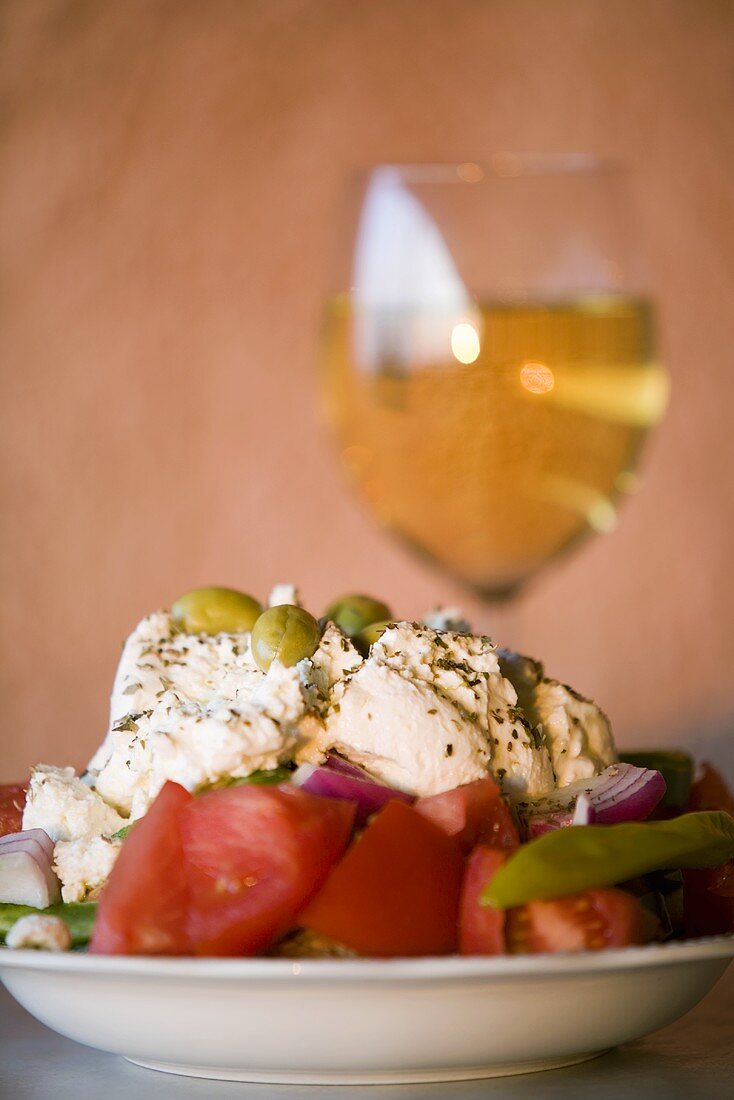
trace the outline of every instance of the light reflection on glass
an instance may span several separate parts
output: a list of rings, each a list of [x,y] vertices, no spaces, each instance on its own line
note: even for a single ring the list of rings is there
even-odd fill
[[[524,363],[520,371],[520,382],[528,392],[538,395],[546,394],[553,389],[555,382],[552,370],[544,363],[537,361],[529,361]]]
[[[454,326],[451,335],[451,349],[455,358],[462,364],[471,364],[478,358],[481,349],[479,336],[475,327],[469,322],[460,322]]]

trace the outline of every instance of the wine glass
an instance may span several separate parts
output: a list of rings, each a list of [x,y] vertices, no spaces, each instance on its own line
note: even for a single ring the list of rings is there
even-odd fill
[[[381,165],[361,175],[350,193],[349,222],[333,295],[327,303],[323,337],[323,372],[327,413],[337,436],[343,469],[381,525],[488,599],[509,598],[537,571],[587,534],[608,532],[616,525],[619,498],[637,487],[636,467],[644,437],[666,410],[668,377],[655,358],[654,321],[622,169],[586,155],[551,156],[500,154],[487,163]]]

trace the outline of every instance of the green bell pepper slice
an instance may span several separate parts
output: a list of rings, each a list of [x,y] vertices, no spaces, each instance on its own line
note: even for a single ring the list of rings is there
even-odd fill
[[[277,785],[289,781],[293,773],[291,769],[284,767],[278,767],[274,769],[256,771],[245,777],[224,777],[211,783],[205,783],[196,789],[195,794],[202,794],[211,791],[246,785]]]
[[[608,887],[657,870],[715,867],[734,857],[734,818],[722,811],[690,813],[667,821],[594,826],[568,826],[545,834],[521,846],[495,875],[482,894],[481,904],[501,909],[511,908],[534,900],[556,898],[594,888]]]
[[[44,909],[39,909],[26,905],[7,903],[0,903],[0,942],[4,942],[6,934],[15,922],[25,915],[40,914],[60,917],[66,923],[70,933],[73,947],[86,945],[91,937],[97,906],[97,902],[75,902],[73,903],[59,903]]]

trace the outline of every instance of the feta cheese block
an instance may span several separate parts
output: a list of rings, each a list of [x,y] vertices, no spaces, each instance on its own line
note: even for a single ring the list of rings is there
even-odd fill
[[[109,757],[95,777],[95,789],[110,803],[134,819],[142,816],[167,780],[172,780],[191,790],[226,777],[245,777],[256,771],[274,768],[287,757],[293,738],[278,722],[251,704],[245,703],[236,706],[223,701],[204,706],[165,693],[154,708],[128,715],[114,726],[111,732]]]
[[[524,712],[527,719],[532,724],[537,724],[537,717],[534,705],[535,692],[544,675],[543,665],[533,659],[510,650],[501,648],[497,650],[500,669],[504,677],[510,681],[515,689],[518,699],[518,704]]]
[[[56,844],[54,852],[54,869],[62,885],[61,893],[64,902],[75,902],[96,899],[109,875],[122,845],[122,839],[104,836],[88,836],[74,840],[60,841]]]
[[[577,780],[591,778],[618,760],[609,722],[599,707],[567,686],[546,677],[537,686],[534,693],[534,716],[541,727],[549,749],[558,788]]]
[[[301,606],[298,589],[295,585],[287,583],[275,585],[271,591],[268,600],[268,607],[287,605]]]
[[[248,634],[191,635],[176,631],[169,613],[161,610],[145,618],[132,633],[124,648],[112,694],[109,731],[104,743],[89,763],[89,773],[99,794],[121,812],[134,818],[142,816],[168,778],[192,789],[228,776],[245,777],[258,770],[275,768],[287,755],[294,740],[296,724],[309,705],[309,689],[296,668],[287,669],[275,661],[266,675],[253,662]]]
[[[419,796],[435,794],[482,777],[489,771],[499,780],[509,797],[535,797],[553,787],[553,775],[547,751],[520,714],[513,686],[501,675],[495,649],[487,637],[436,631],[418,623],[403,622],[388,628],[373,646],[369,657],[353,674],[336,683],[325,721],[324,747],[333,748],[386,783]]]
[[[510,679],[517,692],[519,702],[528,720],[542,736],[548,748],[553,766],[556,785],[561,787],[580,779],[588,779],[599,773],[618,759],[608,719],[596,705],[569,687],[555,680],[544,676],[543,666],[535,660],[508,650],[499,650],[500,666],[505,676]]]
[[[54,842],[72,840],[92,835],[110,835],[126,825],[125,819],[94,790],[75,774],[73,768],[39,765],[32,770],[23,816],[23,830],[43,829]]]
[[[317,710],[322,711],[330,705],[334,691],[345,679],[356,671],[363,662],[363,658],[351,641],[334,622],[328,621],[325,627],[320,644],[313,656],[299,665],[304,682],[311,685],[315,693],[313,701]]]

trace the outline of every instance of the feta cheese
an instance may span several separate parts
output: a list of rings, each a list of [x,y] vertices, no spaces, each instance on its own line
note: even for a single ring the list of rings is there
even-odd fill
[[[227,776],[245,777],[257,770],[274,768],[286,758],[295,738],[295,726],[309,705],[309,690],[299,671],[274,662],[266,675],[252,659],[249,634],[190,635],[175,631],[168,612],[157,612],[142,621],[125,644],[113,691],[109,733],[88,766],[96,790],[122,813],[141,817],[168,778],[192,789]]]
[[[90,835],[113,834],[127,823],[98,793],[77,777],[71,767],[59,768],[46,765],[40,765],[32,770],[23,816],[23,830],[42,828],[55,842],[61,840],[73,840]]]
[[[367,661],[345,689],[341,702],[332,709],[326,723],[328,746],[336,749],[353,762],[361,765],[382,782],[415,795],[433,794],[479,778],[486,774],[491,755],[486,736],[447,699],[428,685],[382,663]]]
[[[334,622],[329,621],[326,625],[319,646],[314,654],[299,665],[304,682],[312,686],[315,692],[314,701],[317,708],[323,710],[331,703],[335,688],[362,665],[363,659],[351,641]]]
[[[534,702],[534,692],[544,676],[543,665],[533,659],[506,649],[497,649],[500,669],[504,677],[511,682],[518,696],[518,704],[525,713],[526,718],[531,722],[536,721]]]
[[[518,654],[496,649],[489,638],[472,634],[457,608],[439,606],[425,616],[425,623],[392,623],[372,646],[367,660],[334,622],[327,622],[316,652],[290,669],[274,660],[266,675],[253,660],[249,633],[191,635],[177,630],[169,611],[156,611],[142,620],[125,643],[112,692],[108,732],[81,779],[69,768],[34,768],[23,818],[24,829],[43,828],[55,842],[54,863],[66,902],[96,897],[111,871],[122,844],[112,835],[145,813],[167,779],[193,790],[226,778],[244,778],[258,770],[271,770],[286,761],[320,763],[333,748],[381,781],[418,796],[437,794],[492,773],[510,801],[536,800],[573,781],[590,778],[617,759],[608,722],[599,709],[564,685],[544,677],[542,666]],[[301,604],[294,585],[277,585],[270,594],[269,605]]]
[[[5,941],[8,948],[15,949],[37,949],[57,952],[69,950],[71,946],[71,936],[67,925],[60,917],[38,913],[26,915],[15,922],[7,932]]]
[[[252,658],[248,634],[187,634],[176,631],[170,612],[158,611],[142,619],[125,643],[113,687],[110,709],[109,734],[90,762],[89,771],[101,770],[108,758],[112,731],[127,716],[153,709],[167,691],[171,693],[170,702],[174,704],[176,695],[203,706],[220,698],[235,702],[248,697],[264,676]]]
[[[109,875],[122,845],[122,839],[102,836],[90,836],[74,840],[57,842],[54,852],[54,869],[62,884],[62,898],[64,902],[75,902],[96,899]]]
[[[505,676],[510,679],[517,692],[519,703],[529,721],[542,737],[549,750],[557,786],[562,787],[577,780],[592,778],[618,759],[608,719],[596,705],[565,685],[553,679],[545,677],[542,664],[532,659],[503,649],[499,653],[500,665]]]
[[[250,705],[273,720],[287,726],[293,726],[300,718],[311,702],[312,689],[307,676],[299,667],[286,667],[277,659],[272,662],[268,671],[253,690],[249,701]]]
[[[534,711],[548,745],[558,788],[577,780],[591,778],[618,760],[608,719],[596,705],[565,685],[547,678],[539,683],[534,692]]]
[[[112,732],[111,751],[108,761],[96,777],[96,789],[104,798],[134,819],[142,816],[167,780],[172,780],[191,790],[224,777],[246,777],[255,771],[275,768],[286,756],[293,740],[278,723],[251,704],[236,706],[224,702],[204,708],[181,699],[170,700],[164,695],[159,704],[148,712],[128,718]]]
[[[465,634],[471,633],[471,627],[469,623],[464,617],[460,608],[453,606],[438,606],[425,613],[423,617],[423,623],[432,629],[438,631],[449,631],[454,633]]]
[[[301,606],[299,594],[297,587],[291,584],[276,584],[271,591],[268,600],[268,606],[271,607],[285,605]]]
[[[301,719],[298,725],[298,736],[294,751],[294,759],[298,765],[307,764],[319,765],[323,763],[329,750],[330,742],[323,719],[319,716],[312,714],[308,714]]]
[[[361,668],[335,685],[321,748],[332,747],[382,780],[416,795],[431,795],[479,778],[491,770],[510,797],[533,797],[552,787],[553,777],[547,751],[517,710],[515,689],[501,675],[496,653],[489,638],[435,631],[420,624],[400,623],[385,630]]]

